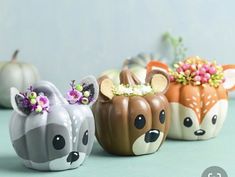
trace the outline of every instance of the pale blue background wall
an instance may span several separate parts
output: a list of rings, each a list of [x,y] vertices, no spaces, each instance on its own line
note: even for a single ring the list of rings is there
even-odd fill
[[[13,51],[18,48],[21,50],[20,56],[21,60],[34,63],[39,68],[43,79],[51,80],[61,88],[65,88],[67,83],[72,79],[78,79],[88,74],[98,74],[102,71],[108,68],[114,68],[119,66],[123,58],[142,52],[161,51],[160,42],[162,33],[166,31],[170,31],[174,34],[183,36],[185,40],[185,45],[189,48],[188,55],[198,55],[210,58],[216,58],[223,63],[235,63],[234,57],[235,45],[235,1],[207,0],[197,0],[193,1],[181,0],[147,0],[143,1],[131,0],[62,0],[14,0],[0,0],[0,60],[5,60],[9,59]]]

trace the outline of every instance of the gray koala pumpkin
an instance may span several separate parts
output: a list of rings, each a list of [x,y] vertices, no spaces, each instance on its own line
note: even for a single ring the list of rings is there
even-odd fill
[[[81,81],[81,85],[85,87],[91,94],[90,95],[91,101],[86,103],[86,105],[80,104],[70,104],[52,83],[45,81],[40,81],[33,85],[33,92],[38,95],[42,94],[49,100],[49,109],[39,112],[36,108],[34,112],[26,106],[24,102],[25,95],[20,94],[17,89],[11,87],[11,102],[14,110],[9,127],[11,140],[14,148],[18,156],[22,159],[25,166],[34,169],[48,171],[54,171],[70,169],[79,167],[90,153],[93,145],[95,131],[94,124],[94,118],[90,107],[96,100],[98,96],[98,87],[96,79],[90,76]]]

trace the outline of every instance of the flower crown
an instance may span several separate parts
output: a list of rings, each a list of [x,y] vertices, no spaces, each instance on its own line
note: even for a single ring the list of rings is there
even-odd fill
[[[80,84],[76,84],[74,79],[73,81],[72,79],[71,85],[70,83],[71,89],[67,92],[66,97],[67,101],[71,104],[84,104],[86,105],[93,101],[92,95],[91,95],[90,91],[88,91],[84,83],[83,85]]]
[[[154,93],[154,91],[150,85],[149,84],[133,85],[127,85],[121,84],[116,86],[115,86],[112,91],[113,91],[114,95],[118,95],[118,96],[122,95],[129,96],[143,96],[150,93]]]
[[[27,92],[23,93],[19,93],[23,96],[22,102],[22,106],[30,110],[30,112],[43,113],[44,111],[48,112],[49,110],[49,101],[48,97],[43,94],[45,93],[41,93],[37,94],[36,91],[35,93],[32,86],[31,85]]]
[[[188,84],[197,85],[209,84],[210,86],[217,87],[222,83],[225,81],[223,70],[222,66],[216,64],[216,61],[212,62],[207,61],[197,57],[194,58],[190,58],[185,60],[186,61],[181,61],[175,64],[174,65],[175,70],[170,70],[170,77],[171,81],[174,81],[180,83],[184,85]]]

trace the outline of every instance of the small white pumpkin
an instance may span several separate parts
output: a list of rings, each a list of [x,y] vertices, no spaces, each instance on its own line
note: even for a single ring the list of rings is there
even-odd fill
[[[37,81],[39,80],[39,75],[38,71],[34,65],[20,62],[17,61],[17,55],[19,51],[17,50],[16,50],[13,55],[11,61],[7,62],[4,62],[0,63],[0,106],[8,108],[11,108],[10,95],[10,87],[14,87],[21,91],[25,90],[29,87],[28,86],[33,84]]]
[[[157,54],[153,54],[141,53],[136,56],[127,58],[123,63],[122,69],[125,68],[131,69],[130,70],[131,72],[135,74],[138,79],[139,79],[141,83],[145,83],[146,71],[146,67],[147,63],[155,59],[157,59],[162,62],[167,63],[167,60],[161,59],[161,57]],[[112,80],[114,84],[119,84],[120,82],[119,78],[120,72],[122,70],[116,69],[110,69],[105,71],[100,75],[102,76],[106,75],[107,76]]]

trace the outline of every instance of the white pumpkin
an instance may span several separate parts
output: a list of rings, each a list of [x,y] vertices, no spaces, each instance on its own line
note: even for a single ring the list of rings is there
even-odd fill
[[[146,67],[147,63],[155,59],[159,59],[157,60],[164,62],[162,63],[167,63],[167,60],[163,59],[157,54],[151,54],[141,53],[136,56],[128,58],[124,61],[122,69],[123,68],[127,67],[126,68],[130,69],[131,72],[135,74],[140,81],[141,83],[145,83],[146,71]],[[107,76],[112,80],[114,84],[119,84],[120,82],[119,78],[120,72],[122,70],[116,69],[111,69],[103,72],[101,75],[102,76],[106,75]]]
[[[10,87],[14,87],[21,91],[25,90],[29,87],[28,86],[33,84],[37,81],[39,80],[39,75],[38,71],[34,65],[20,62],[18,62],[16,58],[19,51],[17,50],[16,50],[13,55],[11,61],[7,62],[4,62],[0,63],[0,106],[8,108],[12,108],[10,101]]]

